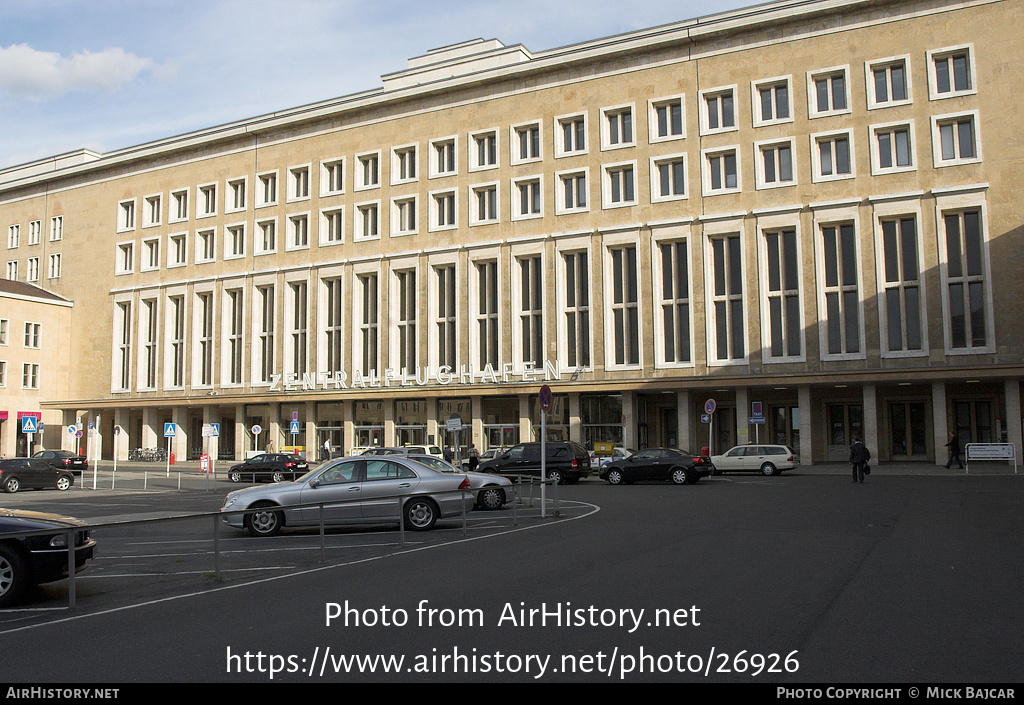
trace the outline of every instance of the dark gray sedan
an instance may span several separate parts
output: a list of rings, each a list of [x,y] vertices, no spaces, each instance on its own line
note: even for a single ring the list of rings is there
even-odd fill
[[[419,531],[431,529],[438,519],[460,516],[472,510],[476,497],[466,476],[441,473],[401,456],[357,456],[337,459],[326,463],[294,481],[233,491],[227,495],[220,512],[226,512],[224,522],[230,526],[245,529],[254,536],[273,536],[285,527],[318,527],[321,521],[330,526],[398,523],[401,519],[407,529]]]

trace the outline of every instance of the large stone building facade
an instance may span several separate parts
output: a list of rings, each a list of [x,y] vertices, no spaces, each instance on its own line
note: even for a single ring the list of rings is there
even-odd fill
[[[843,459],[853,436],[862,435],[879,459],[943,462],[948,431],[975,442],[1012,442],[1020,456],[1024,331],[1016,319],[1024,297],[1021,114],[1011,96],[1022,94],[1022,0],[898,1],[778,2],[538,53],[481,39],[429,52],[373,90],[102,155],[83,151],[0,172],[0,228],[40,229],[32,243],[7,241],[7,272],[75,302],[67,340],[71,361],[68,395],[41,401],[66,424],[94,419],[103,456],[164,444],[164,423],[177,424],[171,448],[181,457],[203,451],[230,458],[267,445],[313,449],[329,437],[335,447],[428,442],[486,447],[539,438],[539,387],[550,385],[555,401],[546,418],[548,437],[640,447],[663,445],[720,450],[757,439],[791,444],[806,463]],[[446,428],[456,413],[465,429],[456,436]],[[717,406],[709,425],[701,415],[712,398]]]

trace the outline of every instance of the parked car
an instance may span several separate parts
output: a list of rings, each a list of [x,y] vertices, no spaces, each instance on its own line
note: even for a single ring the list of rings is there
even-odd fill
[[[789,447],[784,445],[762,444],[750,444],[731,448],[723,454],[711,457],[717,472],[759,472],[766,476],[779,475],[782,471],[793,469],[799,466],[799,459]]]
[[[403,522],[406,528],[419,531],[431,529],[438,519],[455,517],[471,510],[476,500],[466,476],[438,472],[401,455],[347,457],[325,463],[293,482],[235,490],[227,495],[220,512],[252,509],[251,513],[231,513],[223,518],[229,526],[246,529],[253,536],[274,536],[284,527],[320,526],[321,517],[325,525],[385,524]],[[399,499],[405,500],[400,519],[397,504]],[[319,503],[324,506],[299,507]]]
[[[635,450],[622,447],[614,447],[611,455],[598,455],[595,451],[591,451],[590,455],[591,461],[591,466],[592,470],[598,470],[605,465],[610,462],[628,457],[636,452]]]
[[[481,463],[492,459],[498,455],[503,453],[509,448],[505,447],[497,447],[495,448],[491,448],[480,453],[478,457],[478,462]],[[464,457],[461,460],[461,465],[464,471],[468,471],[469,466],[469,462],[468,458]]]
[[[82,472],[88,469],[88,463],[86,457],[70,451],[62,450],[40,450],[33,454],[31,458],[47,460],[55,469],[70,471],[73,475],[80,476]]]
[[[695,455],[683,450],[671,448],[648,448],[637,452],[626,458],[610,462],[601,469],[599,476],[612,485],[631,484],[636,481],[653,480],[670,480],[677,484],[694,484],[702,478],[713,474],[715,469],[709,456]]]
[[[280,482],[297,479],[308,471],[308,464],[301,456],[285,453],[264,453],[250,458],[242,463],[231,466],[228,472],[229,480],[236,483],[247,481],[254,482],[267,481]]]
[[[87,528],[85,523],[78,519],[40,512],[0,509],[0,609],[15,602],[29,586],[59,580],[68,576],[68,562],[67,531],[74,528],[75,572],[81,571],[93,556],[96,543]],[[13,532],[47,530],[46,534],[14,537],[4,536]]]
[[[435,445],[408,445],[397,447],[375,447],[367,449],[360,454],[364,455],[431,455],[443,459],[443,452],[441,448]]]
[[[488,473],[461,471],[445,460],[429,455],[409,455],[408,458],[421,463],[440,472],[464,475],[469,479],[470,488],[476,493],[477,501],[474,509],[496,510],[501,508],[513,499],[512,483],[508,478]]]
[[[74,476],[68,470],[58,470],[45,460],[30,458],[9,458],[0,460],[0,485],[7,493],[14,493],[27,488],[38,489],[55,488],[59,490],[68,490],[74,483]]]
[[[576,482],[590,474],[590,457],[588,452],[580,443],[559,441],[546,442],[546,452],[545,470],[547,478],[559,484]],[[518,444],[478,466],[478,472],[490,472],[502,474],[516,474],[540,477],[541,471],[541,442],[531,442]]]

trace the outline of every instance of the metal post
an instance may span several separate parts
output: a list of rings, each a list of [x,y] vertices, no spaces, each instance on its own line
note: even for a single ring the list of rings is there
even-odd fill
[[[75,576],[75,530],[69,529],[67,534],[68,554],[69,590],[69,609],[75,609],[76,605]]]
[[[219,515],[213,515],[213,530],[214,550],[215,572],[215,579],[218,583],[222,580],[220,568],[219,539]]]

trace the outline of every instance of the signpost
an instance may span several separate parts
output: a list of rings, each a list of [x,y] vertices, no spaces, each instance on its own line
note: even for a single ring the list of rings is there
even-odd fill
[[[713,435],[713,415],[717,407],[716,403],[714,399],[709,399],[705,402],[704,409],[705,413],[702,417],[702,420],[707,419],[706,423],[709,425],[709,437],[708,454],[711,455],[713,451],[712,439]]]
[[[541,411],[541,447],[540,451],[541,457],[541,517],[546,518],[546,420],[547,412],[551,409],[553,397],[550,387],[544,384],[539,391],[539,399]]]
[[[28,456],[31,458],[34,435],[37,431],[37,421],[35,416],[22,416],[22,432],[28,436]]]
[[[455,434],[454,449],[455,447],[455,463],[456,467],[461,468],[461,445],[459,435],[463,428],[463,424],[461,416],[457,413],[452,413],[446,421],[446,433]]]
[[[172,423],[164,423],[164,436],[167,440],[166,476],[169,477],[169,469],[171,454],[171,439],[175,437],[176,433],[176,424]]]
[[[762,402],[752,402],[751,407],[751,416],[748,420],[749,424],[755,425],[755,442],[759,442],[759,431],[760,425],[765,423],[765,420],[763,416],[763,407]]]

